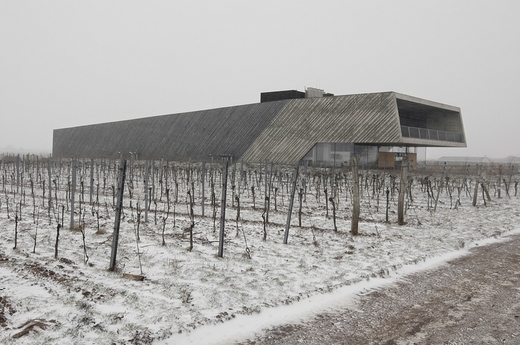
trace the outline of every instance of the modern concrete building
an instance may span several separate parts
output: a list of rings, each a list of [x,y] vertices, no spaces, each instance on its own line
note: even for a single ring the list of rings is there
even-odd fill
[[[405,149],[420,147],[466,147],[466,142],[460,108],[393,92],[385,92],[337,96],[315,89],[308,88],[305,93],[293,90],[262,93],[260,103],[121,121],[53,130],[53,157],[67,157],[114,158],[131,153],[137,154],[139,159],[160,159],[197,162],[208,161],[223,154],[231,155],[235,161],[293,164],[303,161],[313,164],[336,165],[348,165],[352,154],[360,155],[363,163],[376,163],[384,151],[387,156],[397,148]]]

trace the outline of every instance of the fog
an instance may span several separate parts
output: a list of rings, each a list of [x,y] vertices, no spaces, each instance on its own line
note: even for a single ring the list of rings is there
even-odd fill
[[[437,158],[444,155],[502,157],[520,155],[516,132],[519,124],[520,62],[520,1],[279,1],[265,0],[260,2],[240,1],[15,1],[0,1],[0,152],[22,149],[41,152],[52,151],[52,129],[259,102],[261,92],[316,87],[337,95],[386,91],[395,91],[461,108],[468,147],[464,149],[427,149],[427,158]]]

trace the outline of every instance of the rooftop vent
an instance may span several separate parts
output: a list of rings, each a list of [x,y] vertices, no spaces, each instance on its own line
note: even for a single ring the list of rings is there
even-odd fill
[[[307,87],[305,90],[305,97],[308,98],[319,98],[323,97],[325,93],[324,90],[311,87]]]

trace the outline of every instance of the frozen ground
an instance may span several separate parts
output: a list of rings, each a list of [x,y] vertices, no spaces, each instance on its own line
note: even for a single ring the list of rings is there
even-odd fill
[[[474,243],[466,248],[447,253],[439,256],[426,259],[420,263],[404,266],[395,271],[391,272],[389,276],[368,279],[351,285],[341,287],[328,293],[314,295],[297,303],[264,309],[259,314],[245,315],[239,315],[234,319],[222,324],[201,327],[188,334],[177,334],[157,344],[202,344],[223,345],[238,342],[256,341],[254,335],[261,335],[264,330],[271,329],[277,326],[291,324],[304,325],[321,314],[340,312],[346,308],[363,312],[362,310],[358,310],[358,295],[368,295],[372,291],[395,282],[410,274],[432,269],[448,261],[469,253],[469,247],[476,245],[480,246],[504,239],[485,240]],[[520,228],[510,232],[511,234],[520,233]]]
[[[13,205],[21,199],[8,193],[3,196],[0,212],[0,344],[45,344],[154,343],[173,344],[228,343],[246,338],[263,327],[311,313],[337,303],[337,298],[368,288],[374,283],[389,282],[405,273],[405,267],[434,262],[437,258],[460,254],[474,242],[502,237],[518,227],[520,216],[520,197],[493,198],[484,205],[482,198],[474,208],[469,196],[461,199],[461,205],[455,210],[445,193],[441,194],[436,212],[427,208],[423,193],[417,191],[406,216],[407,225],[396,225],[396,200],[390,203],[390,223],[384,223],[384,206],[376,207],[376,201],[366,196],[361,213],[360,236],[350,236],[350,202],[338,203],[338,232],[333,231],[332,217],[326,217],[324,208],[311,193],[304,204],[302,227],[298,227],[296,212],[292,222],[288,245],[283,245],[283,231],[286,212],[279,204],[279,212],[271,211],[267,241],[263,241],[263,228],[258,203],[253,210],[251,196],[243,191],[240,220],[235,222],[236,208],[228,207],[224,258],[218,258],[218,219],[215,233],[212,217],[195,216],[194,249],[187,252],[189,219],[187,205],[179,200],[175,213],[168,216],[165,234],[166,245],[162,245],[162,217],[155,223],[151,212],[148,224],[140,223],[140,241],[136,242],[137,212],[126,207],[121,229],[117,272],[108,272],[114,217],[108,207],[98,229],[92,206],[88,205],[78,217],[84,225],[87,260],[80,230],[61,229],[58,260],[54,258],[56,230],[55,214],[49,217],[41,199],[34,204],[28,195],[22,208],[22,219],[18,224],[17,249],[13,249],[15,222]],[[122,274],[145,276],[143,281],[127,279]],[[8,219],[6,198],[10,199],[11,207]],[[206,215],[212,212],[207,204]],[[197,207],[194,214],[202,213]]]
[[[404,274],[403,270],[399,270],[398,279],[391,284],[387,284],[390,279],[379,279],[383,285],[377,283],[371,287],[336,296],[335,301],[349,303],[337,303],[317,314],[312,314],[296,322],[287,322],[296,319],[292,314],[284,321],[240,343],[251,345],[306,345],[327,344],[331,345],[384,344],[412,345],[419,344],[517,344],[520,336],[520,278],[519,263],[520,235],[511,235],[484,245],[480,243],[469,250],[460,250],[467,255],[452,257],[441,265],[435,265],[435,260],[428,259],[422,264],[406,267],[415,270],[414,274]],[[372,281],[353,285],[372,285]],[[417,266],[421,266],[421,270],[417,272]],[[197,343],[204,343],[202,338]]]

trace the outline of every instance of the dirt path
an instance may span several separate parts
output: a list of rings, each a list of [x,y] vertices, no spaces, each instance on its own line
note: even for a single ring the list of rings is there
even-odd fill
[[[297,325],[284,325],[270,330],[260,338],[247,342],[249,344],[429,344],[520,344],[520,236],[516,235],[507,241],[472,249],[469,255],[449,262],[435,269],[411,275],[395,284],[390,285],[360,296],[356,310],[346,309],[333,313],[320,315],[313,320]]]

